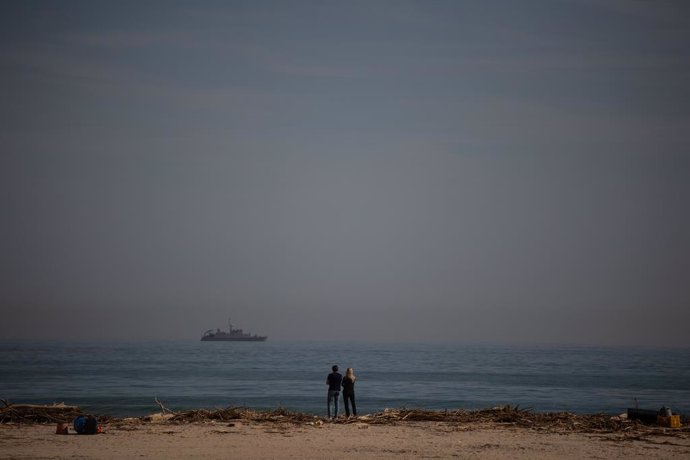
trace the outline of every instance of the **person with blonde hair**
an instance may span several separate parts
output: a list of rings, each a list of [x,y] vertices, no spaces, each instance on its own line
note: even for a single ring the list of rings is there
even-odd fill
[[[357,416],[355,401],[355,396],[354,387],[356,378],[354,374],[353,368],[349,367],[346,371],[346,375],[344,377],[342,381],[343,391],[343,396],[346,414],[347,417],[350,417],[350,413],[349,402],[352,406],[352,412],[353,416]]]

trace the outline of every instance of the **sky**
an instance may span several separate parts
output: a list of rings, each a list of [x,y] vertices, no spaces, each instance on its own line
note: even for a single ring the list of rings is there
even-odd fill
[[[233,324],[273,340],[387,341],[690,347],[690,3],[683,1],[292,1],[198,2],[0,1],[0,340],[198,340],[204,330]]]

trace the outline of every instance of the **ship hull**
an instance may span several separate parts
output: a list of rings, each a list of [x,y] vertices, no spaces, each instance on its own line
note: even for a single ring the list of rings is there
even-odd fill
[[[233,341],[254,342],[258,342],[258,341],[262,342],[267,340],[267,337],[202,337],[200,341]]]

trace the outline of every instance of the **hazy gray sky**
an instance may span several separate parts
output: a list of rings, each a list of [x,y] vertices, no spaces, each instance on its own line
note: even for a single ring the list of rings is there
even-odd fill
[[[243,328],[279,339],[323,339],[656,345],[690,346],[690,2],[680,1],[548,1],[80,2],[0,2],[0,252],[0,338],[125,339],[198,338],[204,329],[224,326],[229,315]]]

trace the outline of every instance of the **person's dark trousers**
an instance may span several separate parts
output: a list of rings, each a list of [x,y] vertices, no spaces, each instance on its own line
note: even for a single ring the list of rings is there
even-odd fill
[[[328,393],[327,407],[328,415],[329,419],[331,416],[331,401],[333,401],[334,409],[334,413],[333,417],[337,419],[338,413],[338,408],[339,392],[337,391],[333,391],[329,390]]]
[[[344,402],[346,414],[346,416],[350,417],[350,410],[349,403],[351,403],[352,407],[352,413],[356,418],[357,414],[355,402],[355,394],[353,393],[343,393]]]

